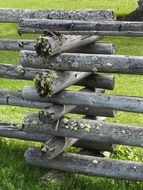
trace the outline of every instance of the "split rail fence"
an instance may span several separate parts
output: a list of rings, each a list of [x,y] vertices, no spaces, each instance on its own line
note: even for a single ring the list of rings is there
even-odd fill
[[[103,121],[106,117],[116,117],[116,111],[134,112],[143,113],[143,98],[139,97],[119,96],[106,94],[104,90],[113,90],[115,83],[115,77],[110,75],[115,73],[124,74],[130,74],[143,75],[143,57],[139,56],[135,56],[115,55],[115,49],[113,44],[100,41],[106,36],[143,36],[143,22],[126,22],[116,21],[114,13],[109,10],[85,10],[81,11],[77,10],[70,11],[62,10],[33,10],[11,9],[0,9],[0,22],[19,23],[18,30],[19,34],[40,34],[40,38],[31,40],[22,39],[18,40],[10,39],[4,39],[0,40],[0,50],[16,51],[20,51],[20,55],[19,64],[0,64],[0,77],[3,78],[25,80],[33,80],[36,87],[26,86],[22,91],[15,91],[4,89],[0,89],[0,105],[8,105],[35,108],[39,109],[38,113],[30,113],[25,116],[22,125],[0,122],[0,136],[10,138],[43,142],[42,148],[29,148],[25,154],[25,159],[28,164],[68,172],[112,178],[143,181],[143,163],[130,161],[113,160],[104,156],[105,151],[113,152],[116,144],[133,146],[138,147],[143,147],[143,128],[138,126],[133,126],[111,123]],[[71,146],[82,148],[80,153],[74,154],[64,151]],[[79,91],[67,90],[67,87],[74,86],[80,86]],[[83,154],[82,150],[90,150],[90,155]],[[101,156],[96,156],[98,152]]]

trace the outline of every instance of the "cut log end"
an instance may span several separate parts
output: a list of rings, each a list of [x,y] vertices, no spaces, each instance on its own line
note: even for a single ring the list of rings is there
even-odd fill
[[[40,36],[37,40],[35,45],[35,49],[37,53],[38,56],[42,56],[47,57],[49,55],[51,55],[51,46],[48,40],[49,39],[45,39],[44,36]]]
[[[44,72],[43,74],[38,74],[36,75],[34,80],[35,84],[35,89],[36,87],[37,93],[38,93],[40,97],[44,97],[49,96],[50,98],[53,92],[52,85],[53,85],[53,81],[57,78],[58,78],[58,76],[57,72],[53,71],[46,71],[48,72]]]

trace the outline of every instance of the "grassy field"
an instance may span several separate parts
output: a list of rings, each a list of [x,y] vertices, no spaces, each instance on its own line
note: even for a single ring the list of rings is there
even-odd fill
[[[95,189],[104,190],[143,190],[143,183],[134,182],[130,182],[123,180],[111,180],[92,177],[88,177],[77,175],[68,175],[62,183],[58,184],[53,184],[46,182],[42,183],[39,179],[47,170],[27,166],[24,160],[23,154],[29,146],[40,146],[40,143],[34,143],[15,140],[10,140],[2,138],[0,140],[0,190],[43,190],[47,189],[54,190],[82,190],[80,189],[91,190]],[[0,1],[0,8],[4,7],[25,8],[58,9],[86,9],[90,8],[97,9],[111,9],[120,15],[129,13],[136,8],[136,0],[91,0],[89,1],[85,0],[81,1],[77,0],[68,1],[64,0],[49,1],[27,0],[6,0],[4,1]],[[138,76],[116,75],[116,86],[114,91],[109,93],[137,96],[143,97],[143,76]],[[143,55],[143,46],[142,42],[143,38],[115,37],[107,37],[105,41],[114,43],[116,47],[116,54],[135,55]],[[113,159],[130,160],[143,161],[143,150],[138,148],[132,148],[118,145],[112,157]],[[0,109],[0,120],[19,122],[21,122],[24,114],[34,110],[15,107],[1,106]],[[109,119],[109,121],[142,126],[143,122],[143,118],[142,114],[124,113],[120,112],[115,119]],[[17,34],[17,28],[16,24],[0,24],[0,38],[20,38]],[[0,88],[17,89],[22,89],[26,85],[33,85],[33,82],[0,79]],[[18,62],[19,53],[13,52],[8,52],[0,51],[0,63],[10,63],[17,64]]]

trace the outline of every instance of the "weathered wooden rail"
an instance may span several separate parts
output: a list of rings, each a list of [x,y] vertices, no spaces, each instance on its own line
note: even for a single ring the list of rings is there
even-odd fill
[[[50,31],[55,32],[55,31],[61,34],[83,35],[89,35],[112,36],[143,36],[143,22],[131,22],[111,21],[105,21],[101,23],[100,21],[96,22],[92,21],[86,21],[60,20],[40,19],[24,19],[26,20],[21,20],[19,26],[19,32],[20,34],[29,33],[42,33]]]
[[[66,172],[83,174],[93,176],[104,177],[122,179],[130,180],[135,181],[143,181],[143,177],[142,175],[143,169],[143,164],[138,162],[112,160],[98,157],[86,156],[75,154],[66,153],[62,155],[56,159],[49,161],[46,156],[42,156],[41,152],[39,149],[31,148],[27,150],[25,154],[25,158],[28,164],[32,165],[36,165],[40,167],[53,169],[57,169],[61,171],[66,171]]]
[[[91,54],[87,54],[67,53],[63,53],[59,55],[52,57],[48,58],[40,57],[37,56],[36,52],[32,51],[22,51],[21,54],[20,58],[20,62],[24,67],[37,68],[48,69],[59,70],[70,71],[91,72],[99,72],[110,73],[131,74],[143,74],[143,60],[142,56],[134,56],[114,55],[109,55]]]
[[[66,11],[64,10],[44,10],[0,9],[0,22],[8,22],[19,23],[19,31],[21,34],[26,33],[43,33],[38,39],[33,39],[29,40],[25,39],[4,39],[0,40],[0,50],[16,51],[20,51],[20,57],[19,64],[6,64],[0,63],[0,77],[3,78],[23,80],[34,80],[35,87],[24,87],[21,91],[0,90],[0,105],[17,106],[35,108],[39,110],[36,114],[31,113],[25,116],[22,124],[15,124],[0,122],[0,136],[3,137],[25,140],[43,142],[41,149],[31,148],[26,151],[25,158],[28,164],[68,172],[75,172],[80,174],[93,175],[101,177],[105,177],[130,180],[143,181],[143,164],[139,162],[120,161],[99,157],[76,154],[64,153],[66,149],[72,146],[92,151],[92,156],[103,151],[114,151],[115,145],[125,145],[139,147],[143,147],[143,131],[142,127],[104,122],[102,118],[98,119],[98,116],[105,117],[116,117],[116,110],[130,112],[143,113],[143,98],[126,96],[105,94],[105,90],[113,90],[115,85],[115,77],[104,73],[132,74],[143,75],[143,56],[134,56],[114,55],[115,49],[113,44],[100,42],[104,36],[143,36],[143,22],[122,22],[113,20],[115,17],[113,12],[109,10],[83,10]],[[72,87],[76,86],[80,86],[76,92],[65,88]],[[74,116],[67,116],[66,113],[77,114]],[[76,116],[83,115],[79,119]]]
[[[22,124],[17,124],[7,123],[3,122],[5,123],[0,122],[0,136],[3,137],[11,138],[15,139],[24,140],[33,141],[42,142],[44,143],[50,140],[53,136],[51,135],[40,134],[34,133],[36,134],[31,133],[27,133],[23,131],[23,127]],[[95,151],[113,151],[113,147],[111,143],[106,143],[106,144],[101,142],[95,141],[90,141],[92,140],[86,141],[80,140],[73,145],[73,146],[77,147],[84,148]]]
[[[143,131],[142,127],[130,126],[118,124],[102,122],[94,120],[85,119],[65,118],[61,119],[58,123],[58,127],[56,130],[57,121],[52,123],[45,123],[39,120],[39,118],[37,114],[29,114],[25,117],[24,122],[24,131],[31,133],[51,134],[56,136],[65,137],[69,137],[87,140],[91,140],[101,142],[107,142],[115,144],[122,144],[126,145],[142,147],[142,140]],[[64,121],[66,120],[67,122]]]
[[[24,18],[29,19],[60,19],[85,20],[91,20],[95,21],[104,20],[113,20],[115,17],[115,15],[113,11],[109,10],[69,10],[44,10],[18,9],[11,9],[1,8],[0,11],[0,22],[14,22],[18,23],[19,21],[20,20]]]
[[[73,49],[67,50],[65,52],[85,53],[92,54],[96,53],[97,54],[113,54],[115,50],[113,44],[109,43],[93,43],[91,44],[90,44],[78,47],[74,47]],[[3,39],[1,40],[0,41],[0,50],[16,51],[25,50],[35,50],[35,47],[34,47],[37,41],[35,40],[22,40],[20,39],[16,40],[12,39],[12,40]]]

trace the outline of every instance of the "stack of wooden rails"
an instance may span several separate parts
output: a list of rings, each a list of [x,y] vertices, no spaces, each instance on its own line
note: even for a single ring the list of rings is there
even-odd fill
[[[105,74],[108,73],[133,74],[143,74],[143,58],[138,56],[134,56],[114,55],[115,50],[113,44],[98,42],[106,36],[143,36],[143,23],[133,22],[126,22],[114,21],[115,17],[113,12],[109,10],[89,10],[79,11],[49,10],[50,11],[39,10],[0,9],[0,22],[15,22],[19,23],[18,31],[20,35],[25,34],[37,33],[41,36],[35,40],[0,40],[0,50],[21,51],[20,56],[19,65],[9,64],[0,64],[0,77],[12,79],[34,80],[35,87],[26,86],[22,91],[11,91],[4,89],[0,89],[0,104],[36,108],[40,110],[37,114],[31,113],[25,116],[21,128],[18,124],[0,123],[0,136],[25,140],[45,142],[41,149],[33,148],[29,148],[25,154],[25,158],[28,164],[63,171],[103,177],[143,181],[143,163],[115,160],[104,158],[104,151],[108,151],[112,152],[115,144],[143,147],[143,129],[140,127],[104,122],[101,117],[114,117],[117,110],[123,111],[143,113],[143,98],[137,97],[120,96],[105,94],[105,90],[114,90],[115,80],[114,76]],[[64,150],[72,146],[79,147],[83,150],[90,150],[90,155],[86,155],[82,151],[77,154],[68,153]],[[67,89],[67,87],[78,85],[80,90],[76,91]],[[79,119],[79,115],[83,115]]]

